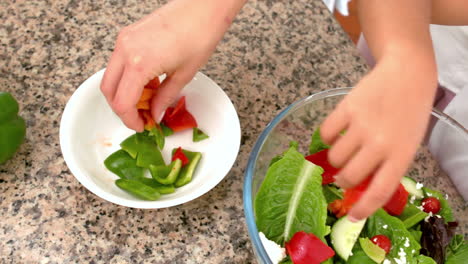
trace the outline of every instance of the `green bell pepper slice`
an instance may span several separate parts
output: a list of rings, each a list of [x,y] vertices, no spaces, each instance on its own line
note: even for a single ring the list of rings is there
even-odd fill
[[[161,194],[169,194],[175,192],[175,188],[173,184],[171,184],[165,185],[158,182],[152,178],[148,178],[144,177],[145,178],[140,178],[136,180],[146,185],[155,189]]]
[[[165,124],[160,124],[160,126],[162,130],[164,136],[167,137],[175,133],[174,132],[171,128],[170,128],[164,125]]]
[[[198,142],[209,138],[209,136],[201,130],[199,128],[195,127],[194,129],[193,127],[192,139],[194,142]]]
[[[17,102],[10,93],[0,92],[0,164],[2,164],[11,158],[16,152],[20,146],[23,142],[26,134],[26,125],[24,119],[18,116],[19,106]]]
[[[182,149],[183,152],[189,160],[188,164],[182,168],[177,179],[177,180],[174,185],[178,188],[179,187],[183,186],[191,182],[193,175],[203,155],[199,152],[194,152]],[[172,154],[174,154],[177,149],[172,150]]]
[[[176,159],[170,164],[166,166],[158,166],[150,165],[150,171],[153,178],[153,179],[162,184],[173,184],[177,179],[180,172],[182,166],[182,162],[180,159]]]
[[[144,172],[143,168],[137,166],[136,160],[131,157],[126,151],[120,149],[110,155],[104,162],[106,168],[121,178],[126,179],[136,179],[144,177]]]
[[[148,168],[151,164],[156,166],[161,165],[165,165],[164,160],[160,151],[153,137],[152,137],[146,132],[141,133],[136,133],[130,136],[126,139],[120,144],[121,148],[127,152],[132,158],[136,159],[136,164],[141,167]]]
[[[116,185],[123,190],[141,199],[152,201],[157,200],[160,196],[161,195],[156,189],[144,184],[141,182],[136,180],[124,179],[119,179],[115,181]]]

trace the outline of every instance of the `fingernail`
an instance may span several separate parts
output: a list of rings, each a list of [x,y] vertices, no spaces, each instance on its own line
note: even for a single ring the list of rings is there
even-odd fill
[[[350,215],[347,216],[347,217],[349,221],[353,222],[354,223],[360,221],[360,220]]]

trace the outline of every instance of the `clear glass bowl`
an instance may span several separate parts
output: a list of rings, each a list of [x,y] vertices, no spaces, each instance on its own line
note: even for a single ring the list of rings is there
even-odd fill
[[[256,142],[249,158],[244,181],[243,198],[245,214],[250,238],[252,242],[255,254],[259,263],[272,264],[261,242],[256,225],[253,204],[254,198],[264,178],[270,162],[273,157],[285,151],[288,147],[291,140],[299,141],[299,149],[302,153],[306,153],[312,131],[318,127],[337,104],[350,90],[350,88],[338,88],[314,94],[289,106],[281,112],[269,123]],[[430,187],[444,192],[450,197],[449,202],[454,210],[454,215],[457,221],[464,224],[468,223],[468,216],[465,202],[456,190],[453,184],[443,169],[444,165],[438,163],[434,157],[441,154],[446,156],[446,150],[431,154],[430,149],[439,148],[433,144],[434,140],[428,132],[426,140],[419,150],[412,165],[408,171],[408,175]],[[456,144],[459,149],[468,149],[468,133],[466,129],[444,113],[433,109],[430,130],[436,126],[438,144]],[[464,225],[460,225],[458,233],[466,234]],[[467,160],[462,165],[468,170]]]

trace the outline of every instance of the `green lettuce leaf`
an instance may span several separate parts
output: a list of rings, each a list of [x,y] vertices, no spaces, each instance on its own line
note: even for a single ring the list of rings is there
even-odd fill
[[[417,256],[417,264],[437,264],[435,260],[430,257],[422,255],[418,255],[420,256]]]
[[[292,237],[296,232],[301,231],[314,234],[325,242],[324,236],[329,232],[330,228],[326,226],[327,210],[327,204],[324,196],[322,192],[322,180],[321,176],[323,169],[306,160],[302,154],[298,152],[293,145],[284,155],[283,158],[275,162],[268,170],[265,178],[257,193],[254,205],[256,220],[259,231],[263,232],[267,238],[281,245]]]
[[[390,259],[401,259],[400,254],[404,254],[406,259],[407,263],[414,263],[415,261],[416,255],[419,255],[420,245],[414,238],[412,234],[406,229],[402,221],[396,217],[390,215],[382,209],[378,209],[373,215],[368,218],[364,231],[368,238],[381,234],[386,235],[392,242],[392,247],[387,257]]]
[[[448,264],[463,264],[467,262],[468,258],[468,241],[464,241],[463,236],[464,235],[456,234],[452,239],[451,243],[449,244],[447,257],[445,263]]]
[[[400,216],[397,217],[401,220],[402,220],[406,228],[408,229],[412,227],[421,221],[425,219],[424,218],[428,216],[428,214],[422,211],[416,206],[414,204],[408,203],[407,203],[404,209],[404,210]]]
[[[441,209],[438,214],[444,218],[446,222],[450,222],[454,221],[453,213],[451,208],[448,202],[440,192],[424,187],[422,188],[426,196],[429,196],[436,197],[439,201],[441,205]]]
[[[317,128],[314,132],[311,137],[311,142],[309,146],[309,153],[310,155],[318,152],[322,150],[330,148],[330,146],[324,143],[320,135],[320,128]]]

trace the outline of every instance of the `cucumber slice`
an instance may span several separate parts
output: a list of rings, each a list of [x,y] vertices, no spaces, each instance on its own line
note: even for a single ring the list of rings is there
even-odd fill
[[[352,222],[345,216],[336,221],[333,226],[330,235],[332,244],[336,252],[339,256],[345,260],[347,260],[351,252],[353,247],[357,240],[365,224],[366,219],[356,222]]]
[[[409,177],[406,177],[406,176],[401,179],[401,183],[411,196],[415,196],[417,199],[421,199],[424,198],[424,194],[422,188],[422,184],[420,187],[419,185],[416,181]]]
[[[361,246],[361,247],[368,257],[377,263],[381,263],[385,259],[386,253],[384,250],[377,245],[373,243],[370,239],[366,238],[359,238],[359,242]]]

